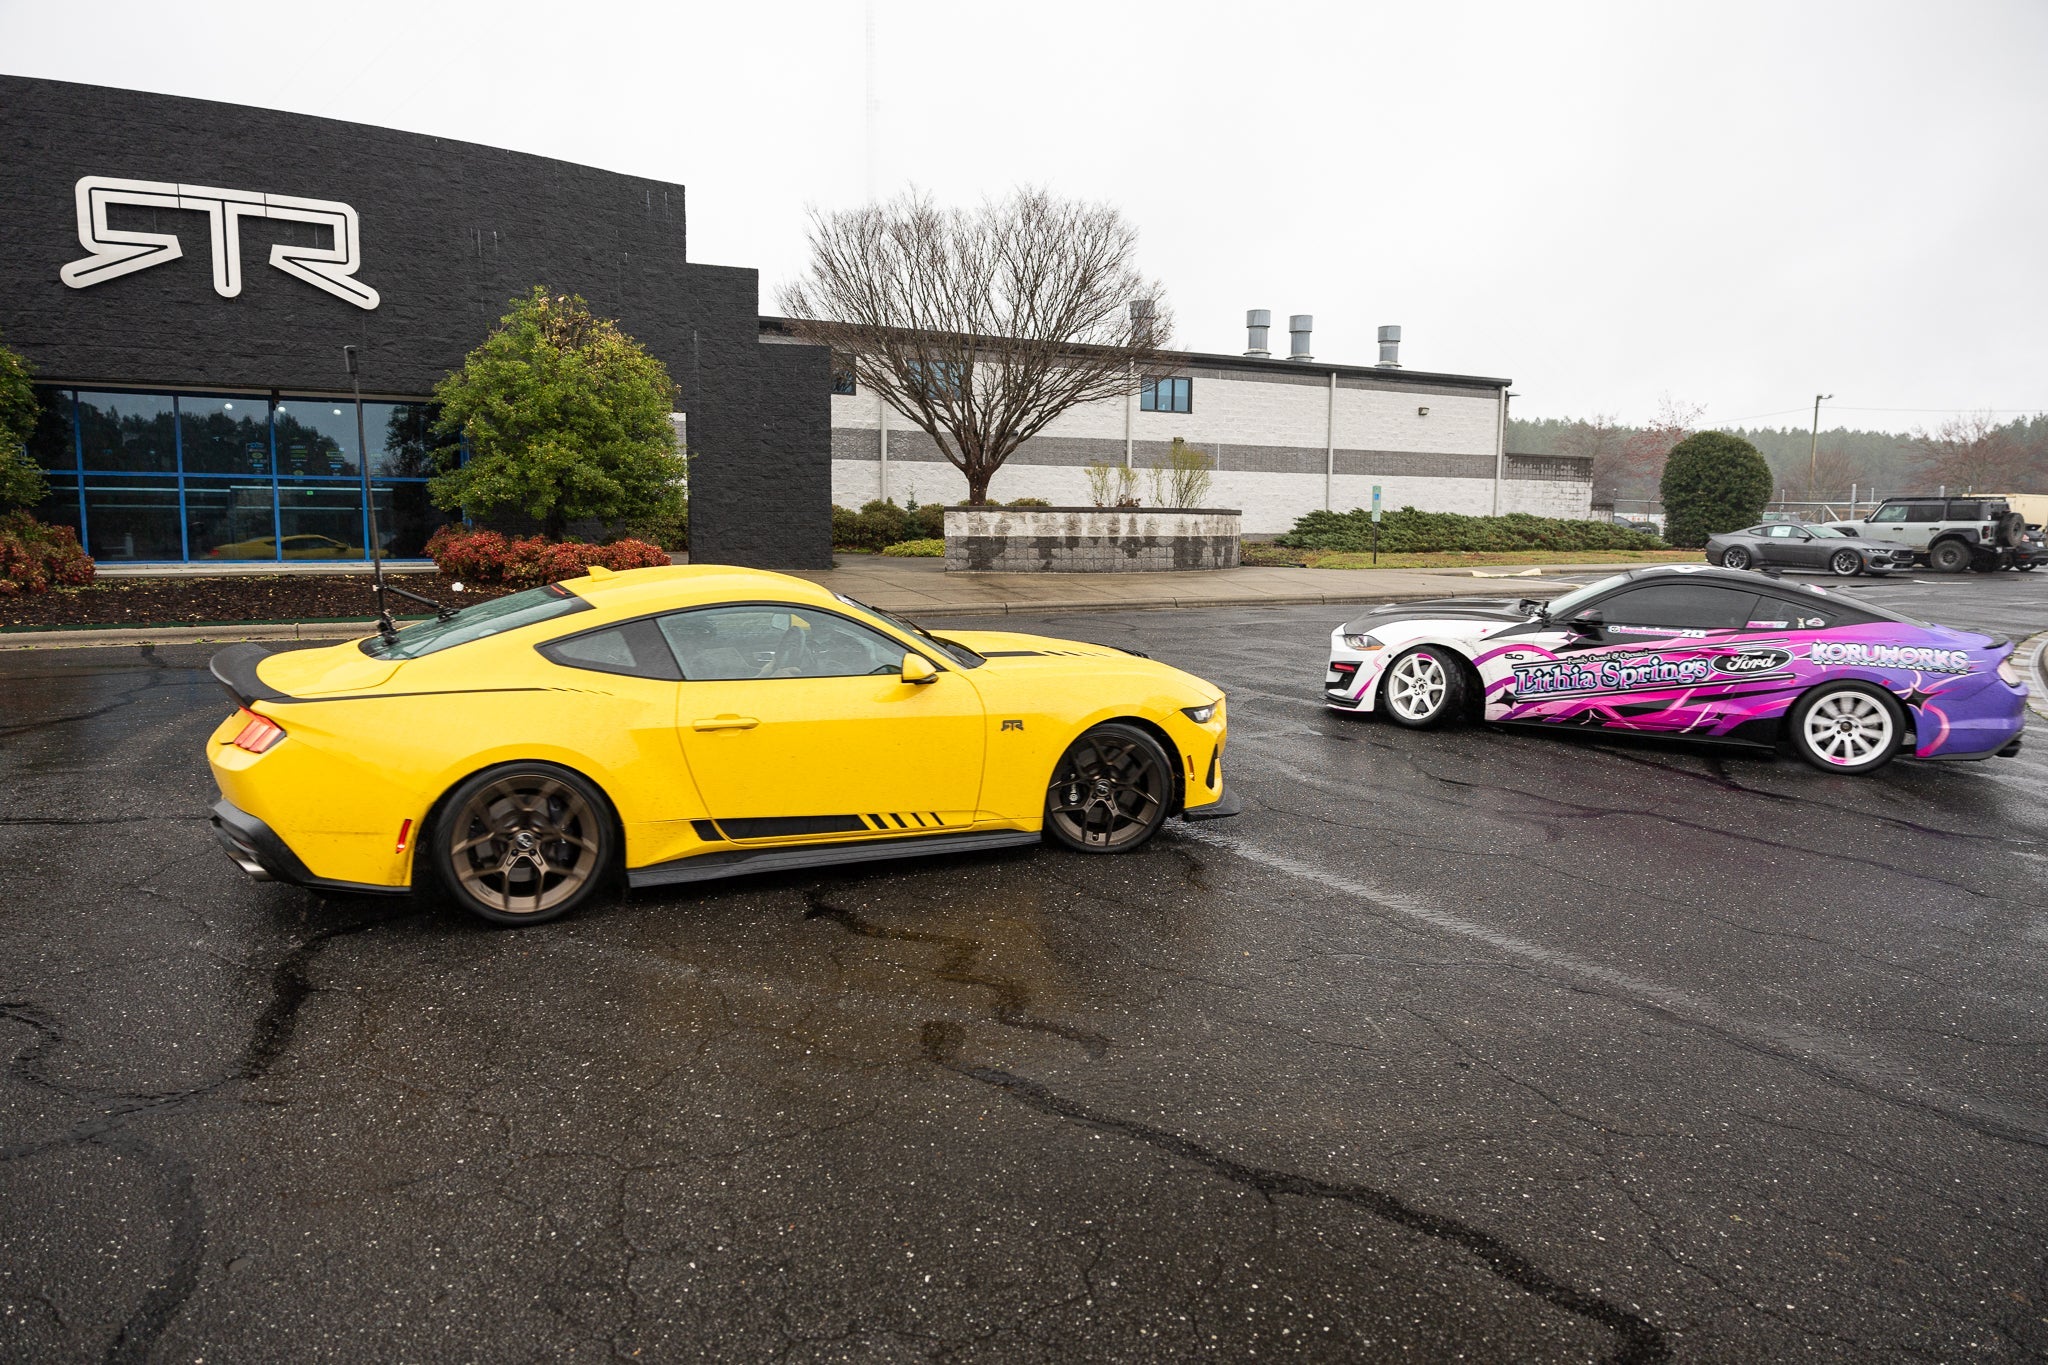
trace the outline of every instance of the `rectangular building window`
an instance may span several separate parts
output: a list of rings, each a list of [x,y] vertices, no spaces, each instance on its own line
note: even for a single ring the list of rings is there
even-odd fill
[[[832,384],[831,391],[834,395],[849,396],[857,393],[856,375],[852,359],[849,355],[835,352],[832,357]]]
[[[1191,377],[1148,377],[1142,381],[1140,395],[1140,410],[1179,413],[1191,413]]]

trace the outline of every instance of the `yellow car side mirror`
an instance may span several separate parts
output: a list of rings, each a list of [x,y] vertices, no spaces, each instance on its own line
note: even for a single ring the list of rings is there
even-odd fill
[[[907,652],[902,661],[900,674],[902,683],[911,684],[927,684],[935,682],[938,676],[938,670],[925,658],[914,652]]]

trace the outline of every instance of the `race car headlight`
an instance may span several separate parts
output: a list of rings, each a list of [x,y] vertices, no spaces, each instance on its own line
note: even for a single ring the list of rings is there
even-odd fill
[[[1368,652],[1382,649],[1385,645],[1370,634],[1347,634],[1342,637],[1343,642],[1346,647],[1357,651]]]
[[[1205,724],[1213,718],[1221,704],[1220,699],[1202,706],[1182,708],[1184,714],[1198,724]]]
[[[2023,685],[2023,677],[2013,663],[2011,656],[2007,656],[1998,663],[1996,670],[1999,678],[2009,686],[2017,688]]]

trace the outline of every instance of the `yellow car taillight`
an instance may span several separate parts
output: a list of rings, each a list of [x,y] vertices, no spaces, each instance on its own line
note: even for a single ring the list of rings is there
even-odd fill
[[[286,737],[286,732],[271,720],[245,709],[239,713],[249,718],[232,742],[234,746],[255,754],[265,753]]]

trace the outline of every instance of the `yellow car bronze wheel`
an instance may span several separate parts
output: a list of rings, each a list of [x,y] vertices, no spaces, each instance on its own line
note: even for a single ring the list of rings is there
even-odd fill
[[[1080,737],[1062,757],[1047,792],[1045,827],[1064,846],[1087,852],[1120,853],[1136,850],[1163,825],[1175,793],[1175,770],[1163,748],[1151,734],[1134,725],[1112,722],[1095,726]]]
[[[533,924],[553,919],[576,907],[599,887],[614,857],[613,825],[603,797],[585,778],[547,763],[495,767],[469,779],[450,796],[433,845],[443,885],[463,907],[496,924]]]

